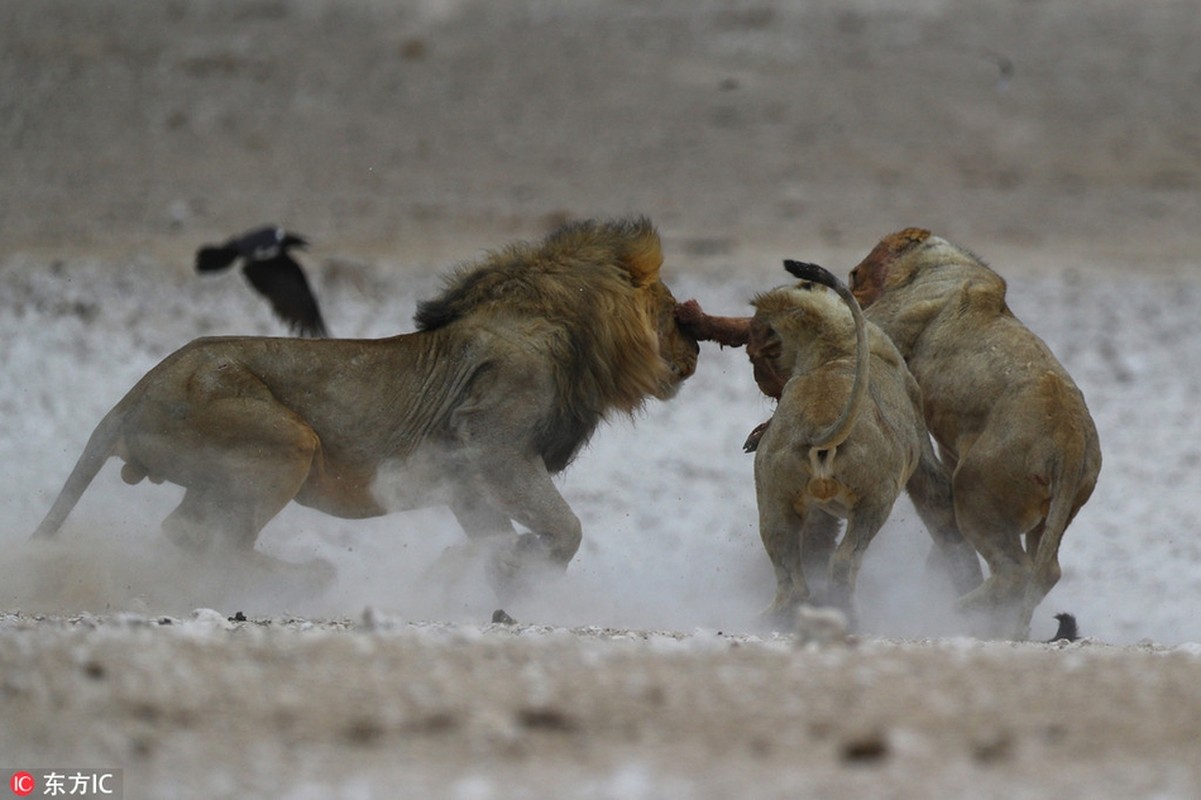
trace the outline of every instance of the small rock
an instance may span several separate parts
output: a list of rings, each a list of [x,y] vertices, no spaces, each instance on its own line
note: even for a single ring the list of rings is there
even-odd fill
[[[813,643],[822,645],[846,643],[849,627],[848,618],[840,611],[833,608],[820,608],[802,605],[797,610],[794,631],[798,645]]]

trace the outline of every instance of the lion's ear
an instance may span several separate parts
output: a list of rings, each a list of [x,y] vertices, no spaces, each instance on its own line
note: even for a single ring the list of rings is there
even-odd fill
[[[638,236],[631,241],[623,259],[624,265],[631,276],[635,286],[642,287],[658,281],[663,259],[660,238],[653,228],[640,230]]]
[[[886,236],[880,243],[887,246],[893,253],[898,255],[907,251],[915,246],[923,243],[934,234],[926,228],[910,227]]]

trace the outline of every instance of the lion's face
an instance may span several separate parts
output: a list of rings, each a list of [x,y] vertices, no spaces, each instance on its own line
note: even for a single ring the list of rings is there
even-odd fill
[[[745,349],[752,364],[754,378],[762,393],[778,400],[789,377],[779,363],[782,352],[781,338],[764,315],[757,314],[750,322],[750,337]]]
[[[658,339],[659,356],[667,367],[664,379],[654,393],[657,399],[666,400],[674,396],[678,391],[680,384],[695,372],[699,348],[697,341],[682,330],[677,323],[675,316],[676,300],[666,285],[658,280],[645,288],[649,296],[650,308],[650,317],[654,322]]]

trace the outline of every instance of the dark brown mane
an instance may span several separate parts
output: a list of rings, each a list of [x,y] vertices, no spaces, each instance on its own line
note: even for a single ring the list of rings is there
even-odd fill
[[[636,218],[606,222],[580,221],[563,226],[539,242],[519,242],[489,254],[478,262],[461,266],[448,276],[443,294],[419,304],[414,320],[419,330],[433,331],[476,316],[494,319],[536,319],[546,324],[531,345],[542,348],[555,369],[558,397],[556,411],[539,432],[539,447],[552,471],[563,468],[587,440],[603,416],[612,409],[631,413],[662,383],[666,366],[658,354],[652,309],[662,256],[658,235],[648,219]]]

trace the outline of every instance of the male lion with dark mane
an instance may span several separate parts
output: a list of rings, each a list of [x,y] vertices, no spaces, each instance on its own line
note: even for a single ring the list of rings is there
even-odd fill
[[[538,559],[565,567],[581,544],[581,523],[553,484],[552,476],[567,466],[609,411],[634,412],[648,396],[668,400],[695,370],[698,344],[676,326],[674,297],[660,279],[661,241],[649,219],[569,223],[537,243],[515,243],[452,273],[441,296],[417,306],[417,332],[376,340],[215,337],[192,341],[150,370],[100,422],[34,538],[53,536],[109,456],[121,457],[125,482],[167,481],[186,488],[181,505],[162,522],[167,537],[187,550],[239,553],[265,563],[278,563],[253,549],[261,529],[291,500],[343,518],[359,518],[432,505],[448,505],[469,538],[508,535],[507,562],[519,564]],[[517,537],[513,521],[530,531]]]

